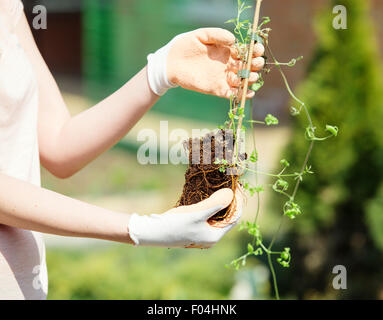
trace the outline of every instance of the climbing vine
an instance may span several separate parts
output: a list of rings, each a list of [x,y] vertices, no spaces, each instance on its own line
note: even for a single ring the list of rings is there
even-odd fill
[[[308,144],[306,154],[298,172],[289,172],[290,164],[287,159],[280,160],[280,170],[275,173],[260,172],[257,167],[259,156],[254,137],[254,145],[250,155],[243,159],[240,155],[239,147],[236,146],[233,162],[218,159],[215,163],[220,165],[220,171],[226,171],[233,168],[241,170],[241,184],[248,194],[257,198],[257,205],[254,220],[241,223],[240,230],[245,230],[253,238],[247,245],[247,249],[245,254],[233,260],[228,266],[238,270],[241,266],[245,266],[248,258],[252,256],[266,255],[272,278],[273,286],[276,299],[280,299],[276,272],[274,268],[275,262],[286,268],[290,267],[292,259],[291,249],[287,247],[280,249],[274,249],[276,241],[280,233],[283,224],[287,219],[291,221],[303,214],[303,210],[296,200],[300,185],[308,175],[315,174],[309,163],[312,150],[315,144],[337,136],[338,130],[337,126],[327,124],[324,129],[328,134],[322,137],[317,136],[315,127],[309,111],[308,105],[297,97],[293,91],[283,69],[294,67],[303,57],[294,58],[287,62],[279,62],[270,47],[269,38],[271,31],[266,25],[272,20],[268,17],[259,18],[259,12],[262,0],[257,0],[254,19],[253,23],[242,18],[244,13],[251,8],[244,0],[238,0],[238,12],[236,17],[226,22],[234,25],[234,32],[236,36],[236,46],[238,57],[242,62],[243,68],[237,73],[241,81],[237,94],[231,97],[228,119],[220,129],[232,130],[237,145],[241,140],[239,136],[245,132],[247,123],[253,130],[255,125],[274,126],[279,124],[278,118],[271,114],[267,115],[264,120],[245,119],[246,115],[245,111],[246,103],[245,98],[248,86],[248,79],[254,44],[259,43],[264,45],[267,55],[265,67],[259,74],[259,80],[248,88],[258,93],[265,83],[265,77],[274,67],[279,72],[287,91],[293,102],[290,112],[293,117],[304,116],[306,120],[307,125],[303,132]],[[275,232],[268,244],[264,240],[259,222],[261,195],[267,186],[259,184],[258,175],[266,176],[273,181],[269,188],[286,199],[281,209],[281,216]],[[255,176],[255,185],[251,184],[248,178],[249,174]]]

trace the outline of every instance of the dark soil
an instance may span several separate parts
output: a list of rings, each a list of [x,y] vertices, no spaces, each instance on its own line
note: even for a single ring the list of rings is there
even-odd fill
[[[182,194],[176,206],[192,205],[206,199],[216,191],[223,188],[229,188],[233,190],[234,194],[238,185],[238,180],[240,176],[240,171],[232,165],[233,154],[234,150],[234,141],[233,136],[230,131],[219,130],[221,131],[209,133],[202,138],[196,138],[185,141],[185,146],[189,152],[189,165],[185,175],[185,182]],[[209,219],[209,222],[218,222],[224,220],[231,209],[231,205]],[[224,159],[229,162],[226,172],[220,172],[221,164],[215,164],[216,159],[220,160]],[[245,153],[241,158],[246,158]]]

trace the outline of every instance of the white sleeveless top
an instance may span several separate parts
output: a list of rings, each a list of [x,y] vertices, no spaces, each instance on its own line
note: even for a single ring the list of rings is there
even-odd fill
[[[40,186],[40,170],[37,129],[38,109],[38,88],[35,76],[28,58],[14,33],[14,29],[20,18],[23,10],[21,0],[0,0],[0,173]],[[40,233],[0,225],[0,299],[45,299],[47,294],[47,275],[45,259],[45,248]]]

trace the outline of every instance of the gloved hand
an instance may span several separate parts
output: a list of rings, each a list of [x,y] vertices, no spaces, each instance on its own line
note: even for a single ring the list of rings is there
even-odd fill
[[[194,31],[178,35],[164,47],[160,49],[155,53],[148,56],[148,73],[149,83],[152,91],[158,95],[163,95],[169,88],[180,86],[186,89],[192,90],[221,97],[228,98],[237,93],[237,89],[240,84],[240,80],[237,75],[238,70],[242,69],[242,64],[238,57],[238,53],[234,46],[235,42],[235,38],[233,34],[226,30],[218,28],[202,28]],[[265,62],[262,56],[264,53],[264,45],[256,43],[249,81],[250,85],[258,80],[260,76],[255,72],[262,69]],[[252,98],[255,92],[249,91],[247,97]]]
[[[231,189],[221,189],[205,200],[190,206],[184,206],[172,209],[160,215],[154,214],[147,216],[132,215],[128,224],[128,229],[130,237],[136,245],[147,246],[197,248],[209,248],[217,242],[230,230],[237,224],[242,212],[242,195],[239,190],[236,194],[236,206],[231,209],[229,221],[224,226],[218,227],[211,226],[207,221],[210,217],[229,206],[233,199],[233,193]]]

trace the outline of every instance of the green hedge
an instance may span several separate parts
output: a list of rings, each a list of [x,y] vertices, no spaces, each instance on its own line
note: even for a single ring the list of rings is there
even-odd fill
[[[284,292],[298,292],[300,297],[328,294],[341,298],[377,298],[382,289],[383,277],[382,263],[383,231],[382,177],[383,173],[383,132],[381,122],[383,118],[383,90],[382,71],[367,0],[339,0],[331,2],[331,6],[327,7],[316,22],[316,31],[318,39],[318,46],[305,83],[301,86],[299,94],[309,107],[319,134],[323,132],[325,123],[339,126],[339,137],[315,145],[310,163],[316,175],[307,177],[303,184],[297,199],[302,206],[304,214],[291,224],[292,228],[289,237],[296,247],[294,263],[291,273],[291,288],[285,287]],[[303,135],[306,124],[302,116],[295,125],[292,141],[287,149],[288,159],[291,163],[300,163],[308,144]],[[331,287],[332,269],[337,264],[345,265],[348,270],[348,290],[336,291]],[[348,13],[348,30],[337,30],[332,27],[332,8],[336,5],[345,5]]]
[[[209,250],[198,250],[142,248],[135,248],[130,246],[116,245],[110,247],[87,249],[49,249],[47,256],[49,279],[49,290],[48,299],[227,299],[234,282],[234,271],[223,267],[238,253],[236,247],[237,241],[226,239],[214,248]]]

